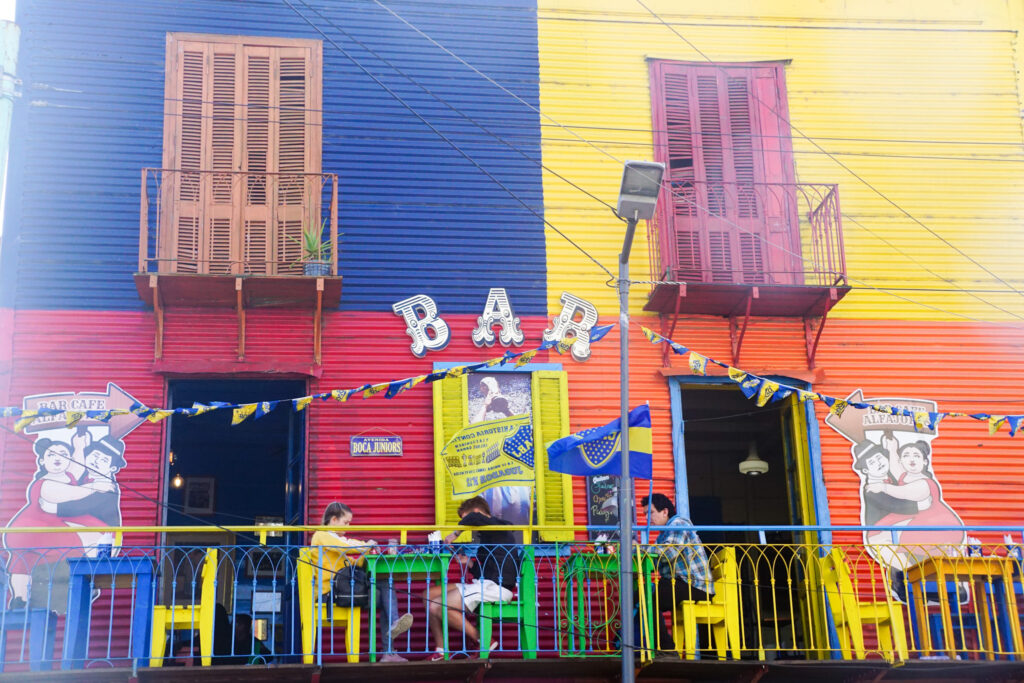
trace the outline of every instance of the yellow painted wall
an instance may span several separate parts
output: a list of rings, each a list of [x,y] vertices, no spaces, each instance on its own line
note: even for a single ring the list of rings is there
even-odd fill
[[[1024,28],[1019,0],[925,1],[758,0],[711,3],[688,0],[643,0],[676,34],[634,0],[540,0],[538,12],[542,146],[544,164],[614,205],[623,159],[653,159],[647,58],[704,61],[688,41],[715,62],[791,60],[785,71],[792,124],[920,221],[1010,284],[1012,290],[911,220],[795,132],[793,136],[797,182],[839,182],[848,271],[855,288],[831,315],[858,318],[1018,320],[1024,307],[1024,277],[1024,147],[1022,141],[1019,31]],[[544,183],[546,217],[615,273],[623,229],[610,210],[546,171]],[[603,315],[617,311],[616,291],[605,284],[608,277],[562,238],[548,229],[549,309],[559,311],[558,295],[565,289],[594,301]],[[649,279],[647,234],[640,230],[632,258],[633,279]],[[647,297],[647,285],[635,286],[630,307],[638,314]],[[972,289],[990,304],[949,289]],[[893,289],[892,295],[868,287]]]

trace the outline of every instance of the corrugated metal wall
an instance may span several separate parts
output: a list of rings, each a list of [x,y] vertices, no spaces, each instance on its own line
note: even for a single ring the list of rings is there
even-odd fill
[[[1024,249],[1024,169],[1015,46],[1020,20],[1002,0],[972,3],[969,7],[951,0],[927,3],[781,1],[769,3],[739,2],[713,7],[691,0],[655,0],[648,3],[659,19],[635,3],[618,0],[543,0],[538,7],[541,93],[543,149],[546,165],[612,204],[617,196],[621,159],[653,158],[647,59],[730,62],[789,61],[785,69],[790,118],[794,125],[907,211],[1017,289],[1024,289],[1024,269],[1017,255]],[[845,317],[899,319],[956,319],[957,314],[1004,321],[1014,317],[965,294],[948,294],[948,278],[956,287],[983,290],[982,298],[1024,316],[1024,299],[1006,286],[901,213],[808,142],[793,134],[797,182],[839,183],[848,270],[858,285],[916,288],[901,293],[933,309],[865,288],[850,294],[832,315]],[[548,219],[614,271],[622,228],[609,210],[548,172],[544,184]],[[548,233],[549,307],[556,308],[559,292],[570,288],[603,307],[615,306],[615,291],[605,286],[606,277],[559,236]],[[632,266],[636,279],[647,279],[646,236],[638,235]],[[632,305],[638,311],[647,297],[645,287],[633,290]]]
[[[151,372],[153,328],[152,315],[131,312],[67,311],[21,311],[14,314],[13,359],[14,371],[11,376],[10,393],[17,405],[23,396],[46,393],[95,391],[105,392],[108,382],[113,382],[142,402],[151,405],[164,403],[164,380]],[[162,509],[155,502],[161,495],[163,427],[146,423],[125,438],[127,465],[117,477],[122,490],[121,508],[124,524],[150,525],[162,522]],[[38,469],[32,448],[35,436],[14,433],[5,428],[0,434],[0,520],[6,521],[25,504],[27,488]],[[9,419],[4,426],[12,428]]]
[[[162,2],[158,0],[123,2],[24,0],[18,4],[18,20],[24,30],[21,73],[24,83],[11,159],[11,175],[17,177],[9,194],[0,306],[43,309],[142,309],[131,278],[138,255],[139,170],[161,164],[165,32],[171,31],[268,35],[324,39],[323,171],[339,174],[340,270],[346,281],[342,307],[357,310],[388,310],[392,302],[419,292],[431,294],[448,312],[471,312],[481,307],[489,286],[508,286],[521,314],[545,312],[543,223],[441,139],[284,3],[271,0]],[[536,159],[539,155],[537,115],[444,54],[378,7],[362,2],[313,3],[320,16],[300,7],[309,20],[539,214],[543,210],[539,167],[481,130],[480,125]],[[462,1],[394,2],[393,9],[532,104],[538,103],[535,3],[519,0],[486,5]],[[416,86],[368,51],[376,52],[414,79]]]
[[[1024,368],[1019,361],[1021,333],[1006,327],[936,322],[830,320],[817,355],[818,371],[806,371],[801,323],[772,319],[747,330],[740,367],[761,373],[798,374],[814,381],[814,390],[842,398],[860,387],[866,398],[899,397],[935,400],[942,411],[1020,413],[1024,408],[1019,389],[1024,381]],[[937,440],[933,442],[933,470],[946,500],[967,525],[1017,524],[1024,516],[1024,440],[1009,437],[1006,428],[992,436],[984,422],[960,418],[941,421]],[[832,524],[860,524],[859,476],[853,471],[850,444],[822,422],[828,410],[819,402],[816,407],[819,424],[823,470]],[[721,360],[729,361],[728,324],[708,318],[688,320],[674,336],[677,341]],[[674,366],[685,366],[685,358],[672,357]]]

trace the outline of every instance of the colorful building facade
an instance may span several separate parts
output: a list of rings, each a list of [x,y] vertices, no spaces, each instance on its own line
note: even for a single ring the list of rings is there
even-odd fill
[[[772,3],[740,3],[721,8],[679,2],[331,3],[106,4],[101,10],[28,0],[18,6],[22,40],[0,271],[0,403],[7,406],[145,406],[152,408],[280,400],[412,377],[539,346],[560,315],[618,323],[614,274],[624,227],[611,210],[625,159],[655,159],[669,167],[658,215],[632,248],[631,402],[650,402],[654,433],[654,483],[699,525],[749,525],[728,540],[757,541],[757,526],[856,524],[875,514],[866,473],[855,468],[858,444],[905,446],[923,437],[908,423],[832,428],[824,404],[786,399],[759,410],[723,374],[693,375],[686,361],[645,340],[641,325],[733,366],[831,397],[933,402],[943,411],[1020,414],[1022,293],[1020,10],[1012,3]],[[349,502],[361,524],[441,524],[455,519],[439,452],[456,429],[494,414],[493,388],[547,440],[613,420],[619,408],[617,327],[582,359],[545,350],[520,370],[452,378],[394,396],[316,402],[300,413],[286,407],[232,428],[226,413],[156,422],[42,424],[0,434],[0,518],[11,519],[31,503],[37,439],[109,441],[121,452],[119,521],[126,525],[277,522],[313,525],[333,499]],[[938,499],[967,526],[1016,523],[1024,511],[1018,441],[971,419],[950,419],[924,434]],[[585,480],[549,472],[539,458],[535,487],[502,493],[510,517],[536,503],[537,523],[557,526],[606,519]],[[476,341],[473,332],[495,306],[517,318],[523,341]],[[330,251],[324,273],[308,271],[302,238],[311,225]],[[418,350],[403,311],[435,323]],[[361,455],[369,436],[402,445],[389,455]],[[756,479],[738,469],[748,455],[769,468]]]

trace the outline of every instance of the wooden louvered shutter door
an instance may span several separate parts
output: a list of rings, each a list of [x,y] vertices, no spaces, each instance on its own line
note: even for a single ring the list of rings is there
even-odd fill
[[[221,36],[188,36],[184,39],[168,34],[166,96],[163,176],[161,185],[159,243],[160,257],[172,272],[224,274],[301,274],[301,238],[304,225],[320,217],[321,189],[319,178],[303,175],[320,173],[320,46],[316,41],[288,40],[255,40]]]
[[[245,128],[243,157],[247,174],[245,186],[243,251],[251,272],[266,274],[302,274],[302,232],[310,221],[320,222],[320,184],[318,179],[303,174],[319,172],[318,136],[311,132],[316,125],[314,108],[318,107],[311,50],[306,48],[245,46],[245,90],[248,113]]]
[[[701,238],[697,210],[697,189],[695,185],[694,146],[690,91],[691,77],[680,69],[667,68],[661,73],[664,111],[664,133],[658,132],[659,137],[663,136],[661,148],[665,150],[665,160],[671,192],[669,203],[670,234],[674,235],[677,272],[674,276],[683,280],[700,281],[704,278]]]
[[[167,110],[164,169],[169,169],[163,178],[160,242],[163,258],[171,259],[171,271],[182,273],[232,273],[238,255],[233,235],[238,193],[235,180],[229,173],[236,168],[238,153],[236,127],[238,94],[237,45],[179,40],[170,56],[173,79],[169,79]]]
[[[799,215],[790,146],[790,129],[786,116],[781,67],[762,67],[754,70],[751,82],[752,95],[753,127],[755,148],[762,151],[756,158],[760,161],[761,175],[770,191],[764,193],[763,222],[767,244],[763,244],[765,254],[764,270],[772,274],[771,282],[775,284],[803,284],[802,264],[799,257],[801,246],[799,230]]]
[[[237,168],[240,146],[236,131],[240,108],[236,105],[241,99],[239,71],[239,46],[234,44],[213,44],[211,57],[210,120],[209,170],[214,172],[206,175],[208,198],[206,217],[205,249],[209,266],[205,272],[220,274],[240,272],[241,257],[237,229],[240,186],[238,177],[233,173]]]
[[[728,108],[717,69],[696,69],[695,108],[697,117],[695,171],[698,179],[703,181],[699,186],[698,199],[706,216],[706,231],[702,236],[705,241],[708,270],[704,281],[727,283],[733,282],[733,262],[735,250],[733,242],[732,229],[728,221],[732,184],[730,150],[723,136],[728,132],[728,120],[722,115]]]
[[[728,133],[725,137],[730,154],[732,169],[732,181],[729,185],[729,219],[740,227],[732,229],[738,248],[735,253],[737,260],[734,264],[734,281],[753,284],[765,282],[765,264],[763,258],[765,243],[765,232],[759,204],[759,189],[763,192],[765,188],[757,184],[758,174],[753,138],[752,105],[750,93],[750,80],[746,70],[738,72],[731,70],[724,76],[728,107]]]
[[[244,52],[243,80],[246,112],[243,137],[243,184],[244,200],[242,207],[243,254],[248,272],[256,274],[269,274],[274,273],[270,243],[270,227],[273,221],[272,202],[272,178],[268,175],[273,159],[274,148],[271,118],[273,113],[271,84],[272,72],[271,48],[247,46]]]
[[[201,175],[197,172],[203,168],[203,151],[206,147],[204,135],[205,108],[209,46],[205,44],[177,42],[168,46],[169,76],[166,90],[164,168],[168,170],[161,179],[160,231],[158,236],[162,262],[159,270],[186,273],[200,273],[203,267],[202,232],[205,198]]]
[[[276,197],[277,208],[275,242],[278,273],[293,274],[303,272],[301,239],[306,225],[319,225],[319,191],[314,193],[312,184],[303,173],[307,170],[308,139],[307,122],[309,79],[309,59],[306,49],[277,49],[276,73],[278,85],[277,158],[278,183]]]

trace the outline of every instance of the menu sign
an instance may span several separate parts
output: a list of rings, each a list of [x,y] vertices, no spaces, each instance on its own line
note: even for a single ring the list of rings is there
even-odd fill
[[[619,526],[618,496],[618,477],[607,475],[587,476],[588,524],[592,526]],[[613,530],[591,530],[590,535],[590,540],[598,540],[599,536],[604,538],[600,540],[618,539],[618,532]]]

